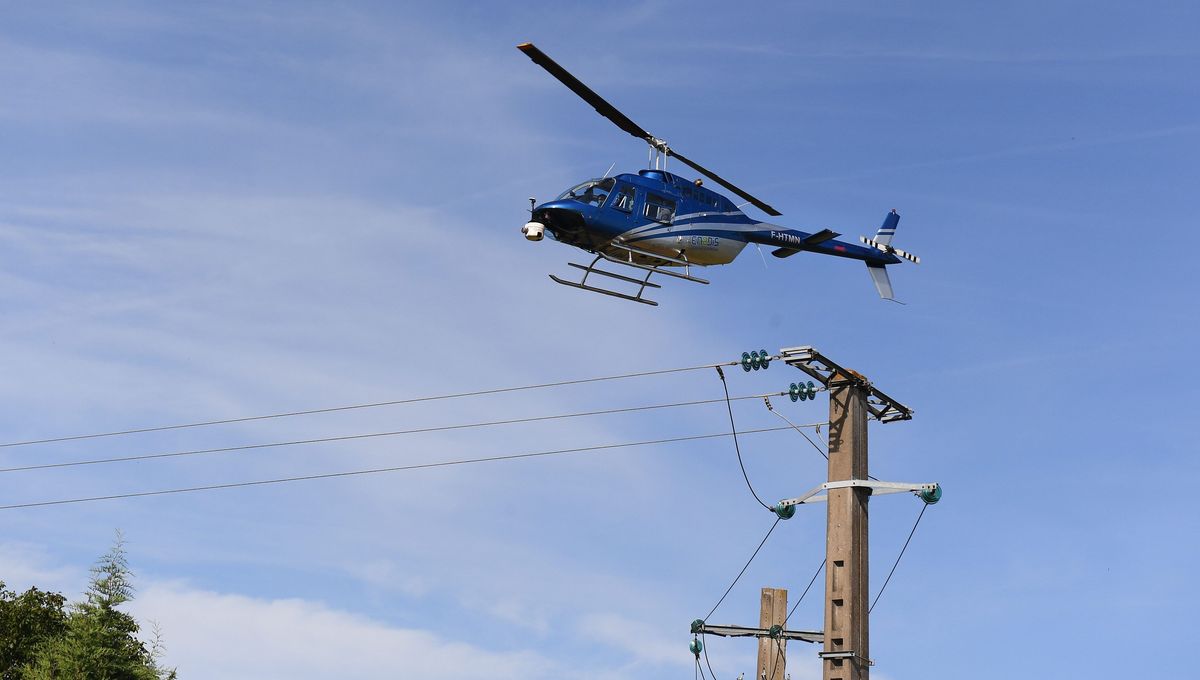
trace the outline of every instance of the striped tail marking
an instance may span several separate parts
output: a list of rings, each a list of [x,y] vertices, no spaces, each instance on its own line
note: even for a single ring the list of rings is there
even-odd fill
[[[910,261],[916,264],[920,264],[920,258],[915,255],[877,240],[869,239],[865,237],[860,237],[860,241],[867,245],[875,248],[885,253],[892,254]]]

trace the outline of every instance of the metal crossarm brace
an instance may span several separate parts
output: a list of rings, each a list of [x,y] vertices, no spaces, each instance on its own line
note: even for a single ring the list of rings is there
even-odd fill
[[[712,625],[706,623],[695,628],[692,633],[709,634],[724,637],[744,637],[767,638],[773,637],[781,639],[794,640],[799,640],[812,643],[821,643],[824,639],[823,633],[819,631],[804,631],[782,630],[772,636],[771,629],[763,628],[756,628],[728,625]]]
[[[786,507],[810,503],[823,502],[827,500],[828,495],[820,493],[831,489],[855,487],[863,487],[870,490],[871,495],[882,495],[906,492],[911,492],[918,495],[922,492],[932,492],[939,487],[937,483],[921,483],[887,482],[873,480],[851,479],[824,483],[798,497],[781,501],[777,507]]]
[[[810,346],[780,349],[780,357],[784,362],[801,370],[828,388],[848,383],[864,387],[868,394],[867,407],[871,415],[881,423],[909,420],[913,417],[913,410],[885,394],[874,386],[863,376],[855,371],[843,367],[830,360]]]
[[[875,662],[869,659],[864,659],[856,654],[854,651],[846,650],[846,651],[819,652],[818,657],[825,659],[859,659],[863,661],[869,666],[874,666]]]

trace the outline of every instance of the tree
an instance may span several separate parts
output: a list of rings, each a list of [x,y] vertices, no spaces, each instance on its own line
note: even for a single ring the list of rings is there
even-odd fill
[[[42,591],[34,587],[20,594],[7,590],[4,583],[0,580],[0,680],[16,680],[20,677],[20,668],[33,660],[37,651],[52,641],[65,635],[67,628],[67,616],[65,610],[65,597],[61,594]]]
[[[83,601],[73,604],[66,618],[65,633],[53,639],[39,648],[32,661],[23,668],[23,679],[31,680],[175,680],[175,670],[158,668],[156,651],[162,648],[157,638],[152,652],[136,636],[140,626],[131,615],[117,608],[133,597],[132,574],[127,561],[123,536],[118,532],[112,548],[93,566],[91,581]]]

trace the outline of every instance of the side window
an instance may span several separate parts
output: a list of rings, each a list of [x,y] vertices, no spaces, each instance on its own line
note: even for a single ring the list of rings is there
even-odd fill
[[[634,205],[634,189],[630,187],[621,187],[617,192],[616,196],[611,206],[626,213],[631,213]]]
[[[644,215],[649,219],[664,223],[670,223],[673,219],[676,207],[674,202],[659,196],[652,194],[648,194],[646,200],[644,211]]]

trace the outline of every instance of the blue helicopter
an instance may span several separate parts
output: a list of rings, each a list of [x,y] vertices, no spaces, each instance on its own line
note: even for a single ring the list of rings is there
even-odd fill
[[[886,215],[874,238],[860,237],[861,246],[836,240],[840,234],[826,228],[812,234],[752,219],[727,197],[703,187],[701,178],[691,182],[666,170],[668,157],[675,158],[771,216],[782,215],[777,210],[676,151],[628,118],[531,43],[523,42],[516,47],[624,131],[650,144],[648,169],[589,180],[572,187],[553,200],[539,205],[530,198],[530,221],[521,229],[528,241],[541,241],[547,232],[558,241],[596,254],[590,265],[567,263],[583,272],[580,281],[570,281],[551,274],[550,278],[560,284],[654,306],[658,303],[643,296],[649,288],[662,288],[649,278],[655,274],[703,284],[709,281],[692,275],[691,268],[731,263],[748,243],[771,246],[774,257],[785,258],[804,251],[864,261],[880,297],[895,301],[886,266],[906,260],[919,264],[920,258],[891,245],[900,217],[894,209]],[[595,275],[637,286],[636,293],[613,290],[587,282]],[[644,271],[635,276],[597,268],[603,262]]]

